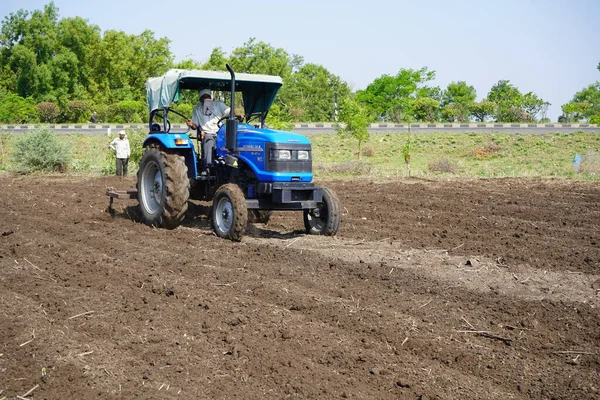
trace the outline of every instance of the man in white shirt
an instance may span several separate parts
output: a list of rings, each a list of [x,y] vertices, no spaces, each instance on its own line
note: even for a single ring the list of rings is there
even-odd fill
[[[192,114],[192,120],[186,119],[187,126],[194,130],[201,129],[201,132],[203,157],[206,161],[206,165],[212,165],[213,150],[215,147],[216,135],[219,128],[217,124],[221,118],[229,116],[230,112],[230,108],[223,102],[212,100],[212,93],[210,89],[203,89],[199,91],[199,102],[194,108]]]
[[[130,156],[130,145],[124,130],[120,130],[119,133],[119,137],[114,139],[109,145],[110,149],[116,152],[116,176],[127,176],[128,170],[128,163]]]

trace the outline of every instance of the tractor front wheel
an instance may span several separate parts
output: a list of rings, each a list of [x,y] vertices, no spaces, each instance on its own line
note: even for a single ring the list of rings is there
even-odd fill
[[[317,235],[328,235],[332,236],[336,234],[339,228],[341,217],[341,206],[337,195],[330,188],[322,188],[322,201],[316,209],[308,210],[304,210],[304,224],[307,233]]]
[[[218,189],[215,194],[211,211],[211,221],[213,229],[218,237],[229,239],[233,241],[240,241],[246,228],[248,221],[248,213],[245,196],[239,187],[235,184],[225,184]]]
[[[156,147],[148,147],[144,153],[140,162],[140,166],[137,176],[137,186],[140,212],[143,222],[150,226],[174,229],[180,224],[184,217],[188,206],[187,202],[189,198],[190,186],[184,156],[177,154],[173,154],[162,151]]]

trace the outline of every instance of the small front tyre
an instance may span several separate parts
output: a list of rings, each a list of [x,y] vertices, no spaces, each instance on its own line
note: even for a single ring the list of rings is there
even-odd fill
[[[341,206],[338,198],[334,191],[328,188],[322,188],[322,202],[319,203],[317,209],[308,210],[304,210],[304,223],[307,234],[334,236],[338,231],[341,218]]]
[[[211,221],[213,230],[218,237],[229,239],[233,241],[240,241],[246,228],[248,221],[248,212],[245,198],[243,193],[237,185],[233,184],[225,184],[218,189],[215,194],[211,211]]]

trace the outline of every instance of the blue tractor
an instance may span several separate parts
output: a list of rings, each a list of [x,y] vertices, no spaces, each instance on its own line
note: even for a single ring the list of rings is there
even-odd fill
[[[161,77],[149,79],[146,84],[150,114],[149,119],[149,134],[143,143],[145,150],[141,159],[137,176],[137,194],[141,218],[147,225],[171,229],[176,227],[183,221],[190,199],[212,201],[210,220],[216,236],[236,241],[240,241],[249,222],[267,222],[273,210],[303,211],[306,233],[321,235],[336,235],[341,217],[341,207],[337,196],[331,189],[316,187],[313,182],[311,142],[304,135],[265,128],[265,119],[282,83],[281,77],[250,74],[236,74],[228,64],[228,72],[192,70],[171,70]],[[197,91],[205,88],[224,93],[230,98],[230,116],[220,120],[215,147],[203,152],[201,132],[190,137],[189,132],[171,132],[170,113],[185,117],[172,108],[186,89]],[[236,119],[234,110],[236,93],[242,95],[244,116]]]

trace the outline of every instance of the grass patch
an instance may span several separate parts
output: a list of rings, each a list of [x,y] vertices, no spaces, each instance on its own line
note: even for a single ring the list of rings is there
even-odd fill
[[[472,178],[519,177],[553,178],[557,177],[571,179],[600,180],[600,135],[580,132],[569,134],[551,134],[537,135],[490,133],[422,133],[410,135],[411,147],[411,177],[438,178],[447,176]],[[376,178],[409,177],[402,150],[410,138],[407,133],[377,133],[370,136],[363,146],[363,159],[357,160],[358,145],[354,138],[332,134],[324,134],[309,136],[313,146],[313,170],[316,178],[350,178],[358,176]],[[72,157],[69,173],[100,175],[114,170],[114,157],[106,146],[115,136],[80,134],[58,134],[57,141],[70,145]],[[15,148],[15,141],[22,135],[0,134],[0,170],[13,170],[11,153]],[[141,146],[142,135],[138,138],[137,132],[127,132],[132,146]],[[579,173],[575,170],[573,160],[576,154],[582,155]],[[130,173],[135,173],[135,161],[130,166]]]
[[[539,135],[492,133],[457,133],[410,133],[383,133],[372,134],[364,144],[364,148],[372,148],[372,156],[364,158],[360,161],[371,168],[362,169],[355,166],[355,171],[366,172],[373,177],[408,176],[401,148],[411,139],[411,177],[437,177],[448,174],[458,177],[480,177],[484,178],[505,177],[528,177],[551,178],[557,177],[573,179],[600,180],[600,159],[596,149],[600,149],[600,135],[580,132],[569,134],[556,133]],[[357,144],[355,140],[330,134],[323,134],[309,137],[313,144],[313,159],[321,165],[349,162],[356,159]],[[579,174],[574,170],[573,159],[576,153],[583,155]],[[320,175],[321,170],[314,171]]]

